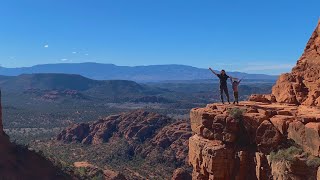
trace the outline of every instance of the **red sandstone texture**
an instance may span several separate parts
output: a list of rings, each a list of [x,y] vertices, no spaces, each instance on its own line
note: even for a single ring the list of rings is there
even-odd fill
[[[267,158],[271,151],[275,151],[283,144],[292,140],[303,148],[304,151],[315,156],[320,156],[320,109],[315,107],[307,106],[297,106],[274,103],[270,103],[262,100],[264,102],[241,102],[239,106],[232,105],[210,104],[203,108],[195,108],[190,111],[191,129],[196,134],[189,139],[189,162],[193,169],[193,179],[213,179],[217,180],[230,179],[287,179],[283,173],[290,171],[291,176],[286,176],[302,180],[302,177],[309,177],[312,179],[316,177],[316,171],[306,167],[300,165],[303,170],[298,172],[296,164],[291,164],[286,166],[282,163],[273,164]],[[237,108],[244,113],[238,118],[231,110]],[[277,171],[278,167],[282,167],[283,171]]]
[[[279,78],[276,84],[272,90],[272,94],[276,97],[276,101],[285,103],[309,105],[310,106],[320,106],[320,20],[310,39],[307,44],[305,49],[302,55],[293,69],[291,73],[282,74]]]
[[[271,179],[282,180],[291,180],[320,179],[320,169],[316,163],[312,166],[308,165],[305,157],[307,153],[315,157],[320,157],[320,21],[308,42],[303,54],[293,69],[291,73],[282,74],[272,89],[272,94],[264,95],[255,94],[250,96],[248,102],[241,102],[239,106],[230,105],[210,104],[203,108],[195,108],[190,111],[191,129],[196,134],[189,139],[189,163],[193,168],[192,179],[197,180],[203,180],[207,179],[218,180],[225,180],[230,179],[241,180],[252,179],[267,180]],[[305,153],[294,157],[292,161],[285,159],[274,161],[270,160],[270,152],[278,150],[292,143],[301,147]]]

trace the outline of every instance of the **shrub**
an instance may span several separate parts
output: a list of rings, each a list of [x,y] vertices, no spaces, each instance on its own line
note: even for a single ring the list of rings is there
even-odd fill
[[[91,179],[94,180],[104,180],[105,179],[103,174],[99,174],[95,176]]]
[[[284,160],[289,161],[291,162],[296,160],[296,156],[297,156],[303,153],[303,150],[295,146],[292,146],[286,149],[281,149],[276,152],[271,152],[269,157],[271,161],[275,161],[275,162]]]
[[[318,157],[317,157],[310,155],[307,160],[306,163],[307,166],[316,168],[320,166],[320,158]]]
[[[79,174],[81,176],[85,176],[86,174],[86,168],[82,167],[76,169],[77,174]]]
[[[233,109],[228,109],[228,112],[230,116],[236,119],[237,119],[241,118],[243,114],[245,111],[244,109],[236,108],[231,108]]]

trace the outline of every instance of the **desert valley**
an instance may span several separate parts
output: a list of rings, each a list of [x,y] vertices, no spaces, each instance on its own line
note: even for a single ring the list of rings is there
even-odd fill
[[[211,94],[218,91],[210,87],[216,83],[209,80],[138,83],[127,80],[92,80],[79,75],[57,74],[28,74],[16,76],[1,76],[3,125],[1,139],[1,168],[1,176],[10,178],[43,179],[182,179],[261,179],[319,179],[320,172],[319,168],[320,164],[319,152],[320,146],[319,128],[320,114],[320,96],[319,92],[320,70],[320,25],[318,25],[307,44],[303,54],[291,72],[280,76],[276,82],[269,80],[252,80],[255,84],[244,83],[240,87],[242,95],[240,105],[212,103],[220,98]],[[42,174],[30,174],[29,171],[41,171]],[[9,142],[8,134],[14,143]],[[188,86],[197,87],[190,90]]]
[[[320,1],[309,0],[305,1],[216,1],[204,0],[200,1],[168,0],[155,1],[145,0],[93,0],[89,1],[75,0],[45,0],[19,1],[2,1],[0,10],[0,180],[320,180],[320,24],[319,13]]]

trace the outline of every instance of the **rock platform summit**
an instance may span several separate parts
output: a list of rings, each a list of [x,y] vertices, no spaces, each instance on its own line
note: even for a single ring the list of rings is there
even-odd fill
[[[189,140],[189,162],[193,169],[192,178],[195,180],[202,179],[227,180],[237,179],[235,180],[258,179],[262,180],[275,179],[279,180],[292,179],[300,180],[309,179],[320,179],[320,171],[316,162],[308,166],[306,162],[311,157],[317,158],[320,157],[320,21],[309,41],[302,56],[298,61],[291,73],[281,75],[272,90],[272,94],[268,95],[251,95],[248,101],[240,102],[240,105],[225,105],[218,103],[210,104],[203,108],[195,108],[191,110],[190,115],[191,127],[194,134]],[[279,161],[272,161],[271,154],[276,152],[280,149],[285,149],[292,146],[297,146],[303,150],[302,155],[293,157],[289,160]]]

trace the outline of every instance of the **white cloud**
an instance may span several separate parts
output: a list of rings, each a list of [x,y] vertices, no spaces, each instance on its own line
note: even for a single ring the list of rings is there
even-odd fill
[[[77,54],[77,52],[73,51],[72,54]]]
[[[44,48],[48,48],[49,46],[47,43],[45,46],[44,44]]]
[[[86,53],[85,55],[88,56],[90,54]]]
[[[60,60],[64,62],[67,61],[69,60],[65,58],[64,58]]]

